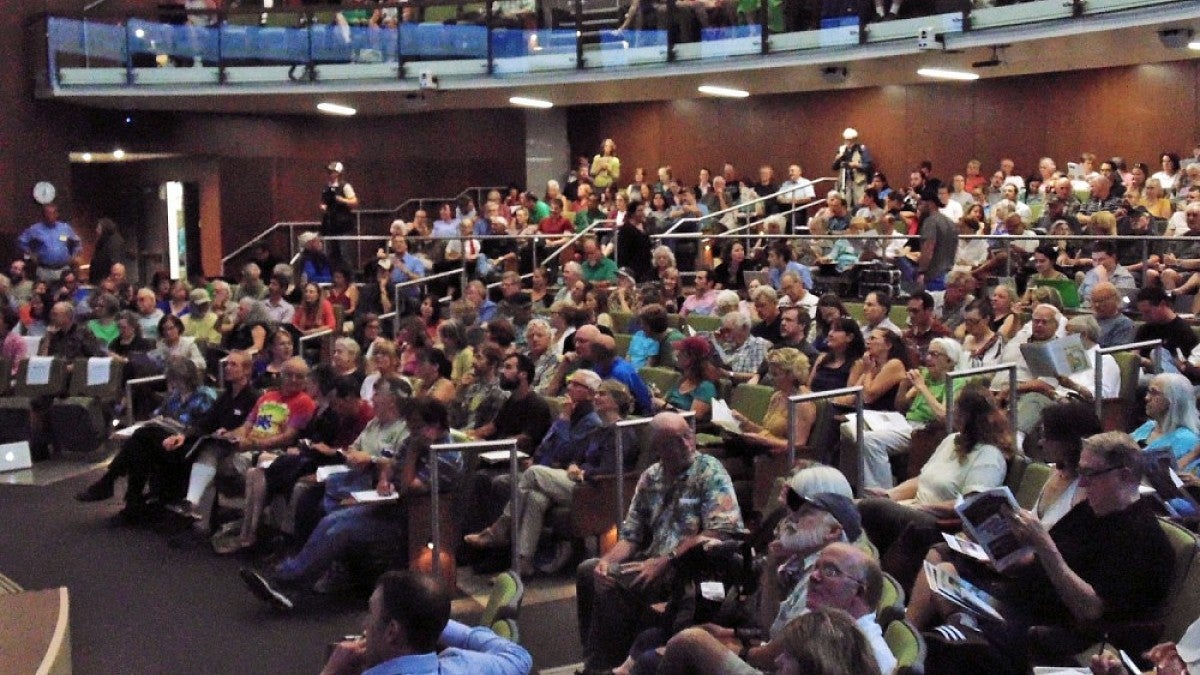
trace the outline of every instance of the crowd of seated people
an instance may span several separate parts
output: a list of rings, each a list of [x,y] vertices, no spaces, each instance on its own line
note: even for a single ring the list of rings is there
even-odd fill
[[[1183,238],[1200,229],[1200,186],[1181,180],[1160,196],[1161,180],[1130,202],[1132,181],[1116,158],[1085,174],[1088,195],[1045,161],[1025,180],[1005,161],[989,182],[970,172],[945,183],[915,170],[906,191],[870,188],[854,206],[836,194],[815,217],[837,256],[814,256],[809,239],[770,239],[756,250],[754,235],[720,238],[721,225],[703,229],[720,246],[658,246],[635,268],[605,231],[584,237],[551,266],[542,265],[551,238],[581,232],[604,214],[652,240],[674,222],[673,206],[704,215],[717,181],[686,188],[664,171],[659,184],[583,188],[487,197],[484,233],[501,232],[500,219],[539,228],[543,239],[511,239],[512,255],[456,238],[477,209],[470,203],[444,205],[436,222],[401,223],[358,287],[351,271],[333,269],[325,286],[311,276],[322,264],[320,237],[305,240],[305,268],[244,266],[239,284],[174,281],[136,290],[110,277],[88,289],[66,274],[56,283],[21,279],[31,295],[11,304],[2,324],[10,335],[42,336],[32,354],[70,358],[112,354],[136,373],[166,371],[167,391],[152,421],[124,442],[105,474],[78,496],[83,501],[107,501],[125,477],[125,516],[140,521],[156,502],[197,524],[217,552],[274,556],[241,575],[254,594],[281,608],[293,607],[298,589],[341,587],[355,555],[406,535],[405,506],[430,490],[429,444],[449,441],[513,439],[525,454],[515,486],[506,474],[466,475],[466,455],[442,455],[438,487],[467,492],[485,519],[462,531],[471,549],[514,549],[519,573],[527,577],[563,568],[564,560],[542,565],[543,545],[568,535],[553,528],[551,513],[601,477],[643,468],[615,545],[578,569],[580,626],[588,669],[691,668],[696,651],[766,670],[786,647],[790,612],[840,610],[858,624],[874,601],[870,554],[846,545],[869,540],[885,570],[915,593],[908,618],[922,630],[948,618],[919,573],[923,559],[967,570],[931,537],[960,498],[1004,484],[1010,466],[1021,453],[1058,463],[1035,508],[1016,517],[1018,537],[1036,552],[1019,578],[1040,585],[1047,602],[1013,607],[1014,626],[1136,616],[1161,603],[1164,591],[1141,577],[1170,563],[1130,490],[1142,476],[1135,448],[1169,449],[1185,487],[1197,482],[1200,430],[1193,387],[1200,382],[1200,340],[1188,321],[1200,258],[1170,244],[1136,267],[1141,246],[1104,236],[1150,231]],[[746,537],[748,528],[781,541],[794,570],[769,582],[774,600],[758,608],[764,652],[735,648],[723,627],[654,635],[650,604],[675,599],[687,560]],[[774,494],[747,504],[741,483],[762,459],[794,452],[798,458],[847,468],[845,496],[866,498],[850,508],[830,495],[801,492],[779,512]],[[1110,520],[1146,539],[1120,567],[1139,580],[1116,584],[1093,559],[1087,538]],[[862,303],[820,287],[828,263],[895,269],[902,283],[860,288]],[[789,397],[857,386],[870,413],[897,413],[898,424],[865,430],[861,445],[840,416],[854,411],[854,395],[789,408]],[[1010,393],[1007,372],[947,394],[946,376],[954,370],[1012,364],[1018,387]],[[1032,355],[1076,339],[1084,362],[1048,376]],[[1133,435],[1102,436],[1072,406],[1106,405],[1140,387],[1104,427]],[[213,511],[215,486],[226,478],[245,483],[242,517]],[[470,280],[460,298],[432,282],[393,286],[462,263]],[[312,368],[296,339],[306,331],[334,333],[327,364]],[[732,411],[736,431],[712,421],[719,407],[758,387],[763,409]],[[615,459],[618,420],[651,418],[651,443],[624,434],[625,465]],[[976,629],[1003,662],[1024,646],[1019,635]],[[1162,340],[1163,351],[1144,347],[1119,360],[1097,351],[1137,340]],[[931,446],[917,466],[894,462],[919,440]],[[264,536],[278,527],[287,508],[294,512],[288,538]],[[352,494],[364,490],[399,500],[363,504]],[[5,355],[18,360],[26,342],[5,337]],[[941,672],[952,672],[958,645],[946,644]],[[719,177],[725,190],[745,186],[730,168]],[[695,618],[668,602],[673,621]],[[885,653],[873,648],[873,661],[890,671]],[[1167,226],[1177,211],[1184,213],[1182,231]],[[695,428],[719,439],[699,446]],[[1064,448],[1086,434],[1082,452]],[[1096,238],[1078,245],[1066,232]],[[964,254],[983,241],[986,255]]]

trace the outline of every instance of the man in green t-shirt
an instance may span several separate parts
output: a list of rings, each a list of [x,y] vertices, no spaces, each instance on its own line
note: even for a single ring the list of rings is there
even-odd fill
[[[618,269],[614,261],[604,256],[596,239],[588,237],[584,240],[583,247],[585,260],[582,265],[582,276],[585,281],[592,283],[614,284],[616,282]]]

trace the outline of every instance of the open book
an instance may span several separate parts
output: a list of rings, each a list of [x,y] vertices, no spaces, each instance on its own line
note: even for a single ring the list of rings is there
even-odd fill
[[[1003,622],[1004,618],[997,609],[999,603],[992,596],[963,579],[952,571],[924,561],[924,571],[931,590],[963,609],[977,616],[988,617]]]
[[[961,518],[965,529],[979,546],[995,564],[998,569],[1002,570],[1029,551],[1029,547],[1022,545],[1013,532],[1014,514],[1019,508],[1008,486],[1001,486],[996,488],[973,494],[956,505],[955,509]]]
[[[1027,342],[1019,347],[1031,372],[1037,377],[1056,377],[1060,374],[1068,375],[1086,371],[1093,366],[1087,357],[1087,352],[1077,334],[1071,334],[1061,338],[1041,343]]]
[[[711,413],[711,422],[715,425],[733,434],[742,434],[743,432],[741,425],[732,415],[732,411],[728,404],[722,399],[715,398],[712,400]]]
[[[1061,374],[1068,375],[1085,371],[1091,367],[1086,350],[1077,334],[1072,334],[1065,337],[1041,343],[1028,342],[1020,346],[1020,350],[1033,376],[1054,378]]]

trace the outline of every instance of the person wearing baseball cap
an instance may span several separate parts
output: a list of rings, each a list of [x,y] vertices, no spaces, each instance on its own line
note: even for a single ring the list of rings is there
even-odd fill
[[[219,330],[219,324],[221,317],[210,311],[211,303],[211,298],[208,291],[203,288],[197,288],[190,291],[189,298],[191,306],[190,312],[182,318],[184,326],[183,336],[193,338],[199,341],[204,341],[211,345],[219,345],[223,337]]]
[[[874,164],[870,153],[866,146],[859,141],[859,135],[856,129],[849,127],[842,133],[843,143],[838,149],[832,169],[839,172],[839,189],[846,198],[848,204],[857,204],[861,197],[874,172]]]
[[[352,233],[355,222],[353,210],[359,207],[359,200],[352,186],[343,180],[344,166],[339,160],[327,164],[328,180],[322,192],[320,206],[322,217],[321,234],[325,236],[340,236]],[[329,241],[328,256],[334,264],[346,267],[342,253],[341,241]]]
[[[954,263],[958,242],[958,233],[956,224],[940,212],[941,206],[936,187],[926,185],[920,193],[918,208],[920,220],[919,236],[921,241],[920,254],[915,270],[902,264],[902,270],[905,274],[906,280],[914,282],[925,291],[945,291],[945,277]]]

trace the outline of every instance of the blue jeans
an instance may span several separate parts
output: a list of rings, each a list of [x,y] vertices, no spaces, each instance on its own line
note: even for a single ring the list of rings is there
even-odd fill
[[[274,576],[287,581],[306,580],[320,575],[351,549],[399,537],[403,529],[403,519],[396,510],[375,505],[360,505],[340,509],[328,514],[321,520],[301,551],[296,555],[285,560],[276,567]]]
[[[352,492],[370,490],[376,488],[376,479],[374,470],[367,471],[353,469],[345,472],[332,474],[327,478],[325,488],[325,495],[322,502],[322,511],[327,514],[332,513],[340,508],[340,502],[350,497]]]

